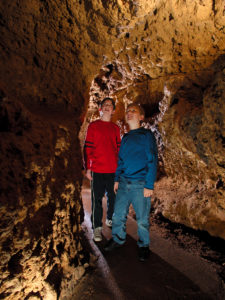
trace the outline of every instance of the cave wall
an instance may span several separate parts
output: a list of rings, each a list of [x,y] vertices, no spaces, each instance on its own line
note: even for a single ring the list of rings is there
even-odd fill
[[[158,138],[160,149],[160,170],[153,201],[156,212],[160,212],[170,219],[224,238],[225,209],[224,204],[224,94],[225,14],[224,1],[199,0],[173,1],[154,0],[150,1],[105,1],[77,0],[73,1],[21,0],[10,1],[2,0],[0,4],[1,63],[0,76],[1,171],[0,182],[1,193],[0,250],[1,255],[0,270],[0,296],[7,299],[19,299],[40,298],[45,299],[68,298],[77,282],[84,272],[88,261],[82,242],[81,223],[83,219],[83,211],[80,196],[82,169],[79,133],[89,104],[90,108],[105,96],[111,96],[116,99],[118,108],[115,119],[122,120],[124,108],[128,102],[137,101],[142,103],[146,110],[146,124],[151,124]],[[91,119],[88,113],[86,119]]]
[[[224,156],[225,144],[224,142],[225,130],[224,118],[225,114],[225,95],[224,91],[225,85],[225,57],[223,56],[211,66],[213,71],[206,85],[203,90],[200,86],[195,87],[199,93],[199,97],[195,100],[184,92],[184,84],[182,90],[178,90],[175,95],[169,96],[164,101],[165,110],[162,122],[159,125],[164,145],[163,158],[163,164],[166,176],[161,177],[157,183],[154,204],[157,211],[163,213],[164,216],[175,222],[181,223],[195,229],[205,230],[214,236],[225,238],[225,205],[224,201],[225,197],[225,174],[224,170],[225,166]],[[194,87],[190,88],[192,95]]]
[[[1,241],[1,281],[0,296],[5,299],[28,299],[35,296],[39,299],[55,299],[66,291],[66,295],[72,292],[73,286],[84,272],[84,251],[82,247],[81,224],[83,217],[83,213],[80,196],[81,175],[77,171],[80,167],[77,159],[79,155],[77,148],[78,141],[71,132],[76,129],[68,122],[60,122],[52,121],[50,117],[42,118],[31,113],[20,103],[12,100],[2,95],[1,102],[1,168],[0,172],[1,192],[0,209],[1,219],[0,223]]]
[[[88,255],[82,245],[83,241],[81,226],[83,215],[82,201],[80,196],[82,177],[81,151],[78,136],[87,100],[87,83],[82,75],[81,62],[76,53],[75,41],[81,37],[73,32],[74,24],[71,18],[69,7],[63,2],[56,3],[52,1],[0,1],[1,34],[0,113],[0,136],[1,134],[0,153],[1,168],[0,175],[0,275],[0,298],[9,299],[53,299],[69,297],[78,281],[85,271],[85,267],[88,262]]]

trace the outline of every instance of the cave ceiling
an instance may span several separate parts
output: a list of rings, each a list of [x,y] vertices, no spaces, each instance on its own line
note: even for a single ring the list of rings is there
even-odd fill
[[[112,95],[120,100],[128,98],[132,101],[143,95],[143,101],[159,101],[164,92],[165,83],[173,81],[171,89],[176,91],[182,86],[183,93],[187,90],[186,97],[192,96],[189,92],[191,84],[197,84],[200,89],[204,89],[211,74],[211,65],[224,51],[224,31],[225,17],[223,1],[200,0],[196,1],[105,1],[24,1],[2,2],[2,6],[7,5],[7,14],[2,16],[2,22],[7,24],[3,33],[3,40],[9,40],[4,45],[4,63],[10,62],[11,69],[7,75],[9,82],[14,79],[14,93],[18,94],[18,87],[25,86],[26,91],[30,90],[33,99],[36,94],[36,101],[63,102],[73,102],[69,94],[73,94],[72,83],[72,78],[75,78],[74,89],[78,86],[81,93],[87,99],[89,90],[91,98],[97,100],[104,95]],[[16,55],[10,55],[7,50],[13,48]],[[27,82],[21,82],[25,77]],[[7,34],[11,39],[6,39]]]

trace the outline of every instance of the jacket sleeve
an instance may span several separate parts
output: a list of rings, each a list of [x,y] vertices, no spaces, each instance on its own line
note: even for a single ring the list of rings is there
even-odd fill
[[[156,179],[157,173],[158,153],[156,142],[155,138],[152,132],[149,131],[148,136],[147,134],[146,139],[147,147],[146,145],[147,164],[147,171],[145,183],[145,188],[152,189],[153,191],[154,187],[154,183]]]
[[[122,172],[123,168],[123,164],[122,155],[121,156],[123,149],[123,138],[121,144],[121,145],[118,156],[118,163],[117,168],[115,173],[115,177],[114,181],[117,182],[119,181],[119,178]]]
[[[95,150],[94,137],[94,133],[93,126],[90,124],[88,127],[88,128],[84,145],[84,152],[83,150],[84,156],[84,167],[86,170],[91,169],[92,162],[93,158],[94,148]]]
[[[116,136],[117,150],[117,155],[118,155],[121,143],[121,141],[120,130],[118,126],[117,129]]]

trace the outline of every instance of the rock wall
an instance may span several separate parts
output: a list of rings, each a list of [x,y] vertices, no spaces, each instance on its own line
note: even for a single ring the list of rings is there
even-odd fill
[[[225,211],[224,206],[224,64],[225,9],[223,0],[166,1],[162,0],[142,1],[105,1],[77,0],[73,1],[21,0],[10,1],[2,0],[0,4],[1,65],[0,74],[0,131],[1,137],[0,150],[1,171],[0,182],[0,251],[1,255],[0,270],[0,297],[7,299],[66,299],[85,270],[87,255],[82,244],[82,234],[80,226],[83,219],[83,212],[80,196],[82,168],[79,134],[83,119],[90,120],[94,112],[93,106],[105,96],[113,96],[117,101],[117,113],[113,119],[123,125],[123,112],[128,102],[140,101],[146,109],[146,126],[151,126],[156,134],[160,150],[160,165],[154,200],[156,210],[172,220],[198,229],[207,230],[210,234],[224,238]],[[90,98],[90,111],[86,114]]]
[[[0,109],[0,159],[1,163],[0,180],[0,299],[64,299],[69,298],[79,278],[84,274],[86,265],[88,261],[88,255],[84,249],[81,225],[83,218],[83,211],[80,193],[82,178],[82,166],[81,151],[78,136],[83,113],[85,109],[86,85],[82,80],[80,62],[76,54],[75,42],[70,29],[70,13],[65,4],[48,1],[1,1],[1,34]]]
[[[0,175],[1,191],[0,204],[1,261],[0,265],[1,275],[1,283],[0,294],[2,299],[29,299],[35,296],[35,299],[55,299],[60,295],[69,295],[77,281],[85,271],[85,252],[82,246],[81,223],[83,219],[83,213],[80,195],[81,176],[79,172],[79,160],[80,156],[76,131],[73,121],[58,123],[50,117],[36,116],[27,110],[21,103],[2,97],[1,102],[1,166]]]
[[[225,113],[225,58],[223,55],[212,67],[213,71],[207,85],[201,92],[199,89],[198,106],[197,101],[193,101],[193,97],[187,98],[176,95],[168,98],[165,104],[167,108],[162,121],[159,126],[164,144],[163,163],[166,175],[159,180],[156,185],[156,189],[155,206],[158,212],[162,212],[164,216],[175,222],[181,223],[193,228],[208,231],[211,235],[225,238],[225,202],[224,204],[225,192],[224,151],[225,145],[224,141],[225,131],[224,117]]]

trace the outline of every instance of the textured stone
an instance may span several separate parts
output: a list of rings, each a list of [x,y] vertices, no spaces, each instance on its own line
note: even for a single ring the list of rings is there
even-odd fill
[[[180,222],[195,229],[207,230],[212,235],[225,238],[225,234],[224,185],[224,121],[225,110],[224,101],[225,96],[224,91],[225,83],[223,71],[225,62],[224,59],[219,61],[214,65],[215,71],[210,82],[202,95],[201,103],[196,108],[196,103],[187,102],[187,100],[182,99],[171,107],[171,103],[168,108],[160,125],[160,129],[165,147],[163,155],[164,166],[167,176],[156,183],[157,211],[159,210],[168,218],[176,222]]]
[[[68,273],[73,274],[82,257],[82,249],[80,249],[80,224],[83,217],[80,196],[80,185],[81,179],[78,175],[74,176],[75,170],[68,172],[64,162],[65,158],[71,166],[76,164],[74,155],[79,156],[79,149],[74,148],[74,136],[70,133],[74,130],[72,125],[59,124],[39,118],[32,114],[20,103],[11,101],[5,97],[1,100],[2,122],[3,120],[1,147],[1,154],[11,161],[11,165],[5,159],[1,164],[1,246],[1,282],[0,295],[8,295],[22,299],[27,295],[38,293],[47,299],[55,299],[60,292],[60,283],[63,279],[62,275],[63,269]],[[75,226],[76,232],[71,231]],[[56,264],[62,267],[56,268]]]
[[[224,1],[195,0],[109,1],[43,1],[33,0],[11,1],[2,0],[0,4],[1,40],[0,46],[1,58],[0,81],[0,160],[1,164],[0,173],[0,249],[0,297],[7,299],[68,299],[77,281],[84,273],[88,263],[82,243],[81,228],[83,213],[80,196],[80,188],[82,176],[82,162],[80,150],[88,123],[98,117],[97,103],[105,96],[112,96],[117,102],[117,110],[114,119],[121,127],[122,134],[126,131],[123,114],[127,104],[134,101],[141,102],[146,110],[145,127],[151,127],[156,135],[160,151],[159,172],[153,201],[155,209],[170,219],[224,238],[225,209],[224,204],[225,189],[224,160],[224,94],[225,14]]]

